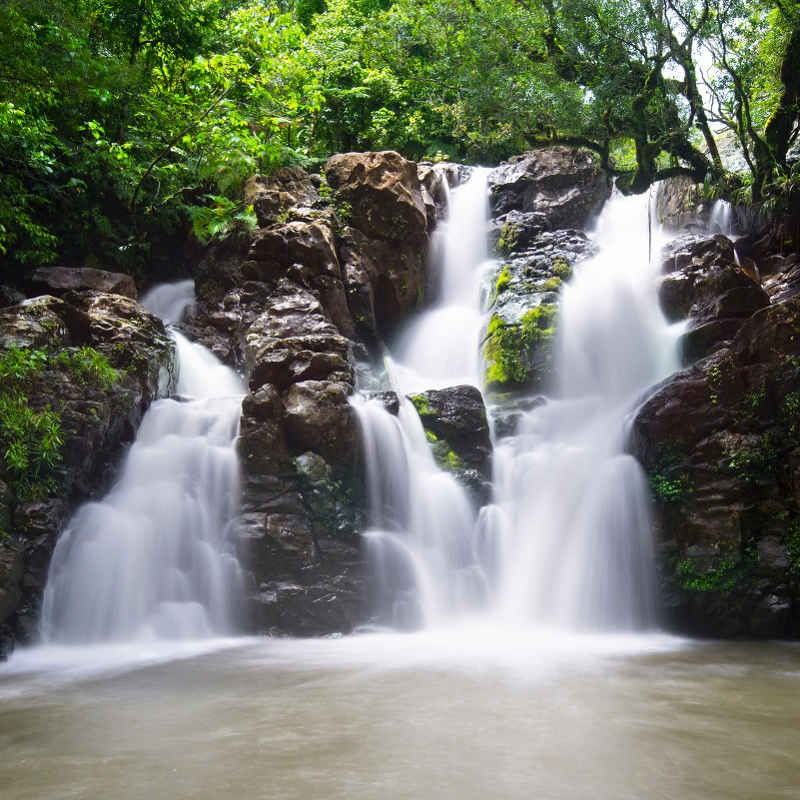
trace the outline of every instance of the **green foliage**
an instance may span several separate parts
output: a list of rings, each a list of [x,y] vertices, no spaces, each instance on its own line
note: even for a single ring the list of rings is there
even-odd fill
[[[749,483],[756,483],[771,478],[778,466],[778,452],[776,443],[771,435],[767,433],[762,436],[754,447],[744,447],[733,450],[728,455],[728,469],[739,479]]]
[[[800,166],[791,151],[800,118],[800,5],[793,0],[714,3],[680,0],[669,13],[647,0],[624,3],[605,0],[495,0],[297,0],[293,3],[264,0],[5,0],[0,29],[0,267],[11,272],[54,261],[150,272],[192,225],[204,241],[254,225],[252,211],[241,205],[243,180],[288,164],[310,164],[336,151],[392,148],[411,158],[452,158],[493,162],[526,149],[559,142],[591,148],[625,191],[643,191],[653,181],[671,174],[688,174],[718,196],[788,209],[800,188]],[[735,165],[720,156],[721,131],[733,145]],[[514,247],[511,228],[500,238],[501,253]],[[713,66],[699,70],[699,53],[712,54]]]
[[[787,530],[784,539],[787,551],[787,557],[789,564],[789,569],[792,574],[796,575],[800,574],[800,518],[796,518],[791,524]]]
[[[30,406],[24,388],[47,367],[47,353],[43,350],[12,348],[0,358],[0,451],[3,469],[10,488],[18,500],[38,499],[57,487],[56,470],[62,459],[61,449],[63,442],[60,417],[49,408],[36,412]]]
[[[63,459],[62,448],[64,444],[60,414],[50,407],[37,410],[33,408],[35,381],[48,369],[66,370],[78,381],[104,389],[110,388],[119,378],[119,372],[112,368],[107,359],[90,346],[50,352],[44,349],[10,348],[0,358],[0,453],[2,457],[2,470],[12,491],[18,502],[42,498],[58,489],[58,469]]]
[[[727,557],[719,560],[711,569],[702,572],[697,569],[694,559],[689,558],[682,560],[678,565],[678,573],[680,586],[685,590],[693,592],[726,592],[732,590],[737,584],[741,577],[741,564],[733,557]]]
[[[694,491],[690,474],[685,467],[685,460],[680,444],[672,444],[662,449],[659,453],[652,468],[648,472],[648,478],[653,496],[659,503],[668,504],[682,502],[686,500]]]
[[[65,368],[83,383],[92,384],[106,390],[111,388],[120,378],[120,372],[112,367],[107,358],[90,346],[83,346],[76,349],[64,349],[52,358],[54,363]]]

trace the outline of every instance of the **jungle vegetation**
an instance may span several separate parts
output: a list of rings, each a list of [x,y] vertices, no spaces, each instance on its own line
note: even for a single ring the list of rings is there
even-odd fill
[[[0,5],[0,267],[7,274],[54,262],[135,272],[152,270],[164,253],[181,246],[191,225],[205,238],[249,222],[252,213],[240,203],[245,178],[291,164],[314,167],[335,151],[391,148],[409,157],[493,163],[520,151],[559,142],[591,148],[625,191],[641,192],[663,177],[684,174],[705,185],[710,195],[781,210],[794,205],[799,182],[800,2],[779,0],[1,0]]]

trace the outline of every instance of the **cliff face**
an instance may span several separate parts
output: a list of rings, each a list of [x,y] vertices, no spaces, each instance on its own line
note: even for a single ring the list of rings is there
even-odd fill
[[[235,545],[248,576],[248,629],[304,635],[349,631],[366,617],[365,567],[360,538],[367,514],[359,430],[349,401],[360,366],[379,357],[381,341],[426,301],[428,239],[446,204],[447,188],[462,181],[469,171],[456,165],[414,165],[393,152],[341,154],[330,159],[323,176],[292,169],[250,179],[245,190],[260,223],[253,234],[235,235],[205,250],[196,267],[197,307],[181,328],[247,377],[238,444],[243,473],[242,512]],[[649,474],[655,505],[663,611],[675,628],[718,635],[800,635],[800,265],[796,256],[776,253],[771,237],[750,237],[734,245],[726,237],[695,234],[678,240],[665,254],[661,301],[670,319],[690,319],[683,343],[686,368],[654,389],[633,422],[631,448]],[[137,305],[132,281],[97,270],[37,271],[22,289],[33,301],[4,288],[6,307],[0,308],[0,355],[21,347],[45,352],[44,360],[26,388],[34,410],[57,409],[65,442],[57,481],[27,497],[6,472],[0,476],[0,631],[3,643],[31,638],[54,541],[76,504],[104,492],[150,401],[173,390],[174,354],[162,324]],[[519,410],[537,402],[533,392],[548,388],[561,285],[595,247],[583,231],[610,193],[607,179],[587,155],[563,147],[521,157],[490,172],[490,243],[498,264],[486,302],[491,316],[481,344],[497,437],[513,433]],[[489,497],[491,446],[483,400],[471,387],[452,387],[411,398],[439,451],[434,455],[484,503]],[[112,372],[101,379],[76,366],[74,352],[105,357]],[[387,392],[383,400],[396,413],[398,399]],[[680,219],[699,230],[696,216]]]
[[[720,235],[704,238],[697,235],[679,239],[665,252],[661,302],[669,318],[689,320],[682,342],[685,369],[665,380],[642,406],[633,424],[632,450],[646,468],[653,488],[660,555],[662,605],[666,617],[677,629],[709,635],[796,636],[800,633],[798,582],[800,575],[800,271],[800,255],[776,253],[771,247],[753,248],[754,236],[735,243]]]

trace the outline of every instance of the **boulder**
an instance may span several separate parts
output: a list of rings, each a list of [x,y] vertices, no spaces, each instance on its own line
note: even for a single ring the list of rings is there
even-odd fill
[[[267,227],[279,221],[283,215],[288,215],[293,207],[310,207],[320,199],[316,183],[304,170],[298,167],[283,167],[269,175],[253,175],[244,185],[244,201],[246,205],[252,205],[260,227]]]
[[[595,249],[584,232],[572,230],[540,231],[534,238],[509,236],[506,258],[500,263],[493,277],[493,284],[489,291],[489,310],[491,314],[482,344],[485,386],[492,393],[515,391],[522,389],[534,390],[543,388],[552,376],[552,347],[556,333],[558,301],[561,287],[571,276],[574,267],[594,253]]]
[[[663,255],[663,269],[665,273],[659,289],[659,297],[662,309],[669,320],[674,321],[689,318],[689,330],[682,342],[684,364],[710,353],[729,340],[745,319],[771,302],[769,296],[754,278],[737,263],[733,243],[725,236],[717,235],[707,238],[687,235],[676,240],[667,247]]]
[[[138,296],[135,280],[129,275],[91,268],[70,268],[61,266],[36,268],[25,276],[24,282],[30,296],[47,295],[60,296],[69,291],[95,291],[122,295],[136,300]]]
[[[480,392],[475,386],[463,385],[439,390],[429,390],[409,397],[417,412],[431,444],[437,463],[444,469],[452,473],[467,487],[478,492],[481,500],[488,499],[491,464],[492,447],[486,409]]]
[[[493,170],[489,175],[490,199],[493,216],[499,216],[514,210],[522,212],[540,212],[545,215],[549,229],[566,228],[583,228],[600,209],[610,194],[610,181],[588,151],[559,146],[529,152],[511,159]]]
[[[763,308],[737,324],[729,343],[685,370],[667,378],[639,408],[632,427],[631,448],[648,473],[654,494],[664,612],[675,627],[707,635],[783,636],[800,634],[800,606],[797,595],[797,576],[800,565],[800,341],[800,297]]]
[[[349,304],[359,335],[369,340],[388,333],[422,302],[425,284],[428,238],[428,215],[416,165],[392,151],[376,153],[350,153],[333,156],[326,164],[327,181],[334,192],[334,206],[339,217],[347,223],[339,252]]]

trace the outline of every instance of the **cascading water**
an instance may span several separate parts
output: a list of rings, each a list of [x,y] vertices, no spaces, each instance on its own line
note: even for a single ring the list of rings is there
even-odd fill
[[[463,488],[436,466],[416,412],[401,394],[461,382],[477,383],[477,341],[484,319],[479,309],[487,211],[486,173],[478,170],[469,183],[454,192],[445,237],[443,289],[438,306],[422,315],[400,339],[396,361],[389,361],[390,378],[401,399],[400,413],[394,418],[375,399],[355,402],[364,436],[374,530],[366,534],[374,568],[378,617],[397,623],[442,624],[464,615],[487,614],[495,623],[556,625],[574,628],[630,629],[653,624],[653,561],[647,484],[639,464],[624,452],[626,422],[643,390],[676,368],[675,332],[667,325],[657,304],[655,266],[649,255],[661,246],[660,231],[651,231],[648,198],[615,196],[606,204],[595,233],[600,255],[579,266],[572,281],[563,288],[555,369],[562,378],[553,398],[522,416],[517,435],[501,440],[495,451],[493,501],[477,512]],[[436,353],[439,341],[445,341],[443,358]]]
[[[205,349],[172,330],[179,360],[178,398],[153,402],[129,451],[118,482],[102,501],[88,503],[79,508],[55,546],[43,602],[42,641],[81,644],[149,638],[170,639],[199,638],[232,631],[241,590],[241,573],[235,557],[228,552],[226,537],[238,507],[238,465],[235,446],[243,387],[237,376]],[[193,283],[189,281],[156,288],[143,299],[143,305],[169,323],[177,323],[193,300]]]

